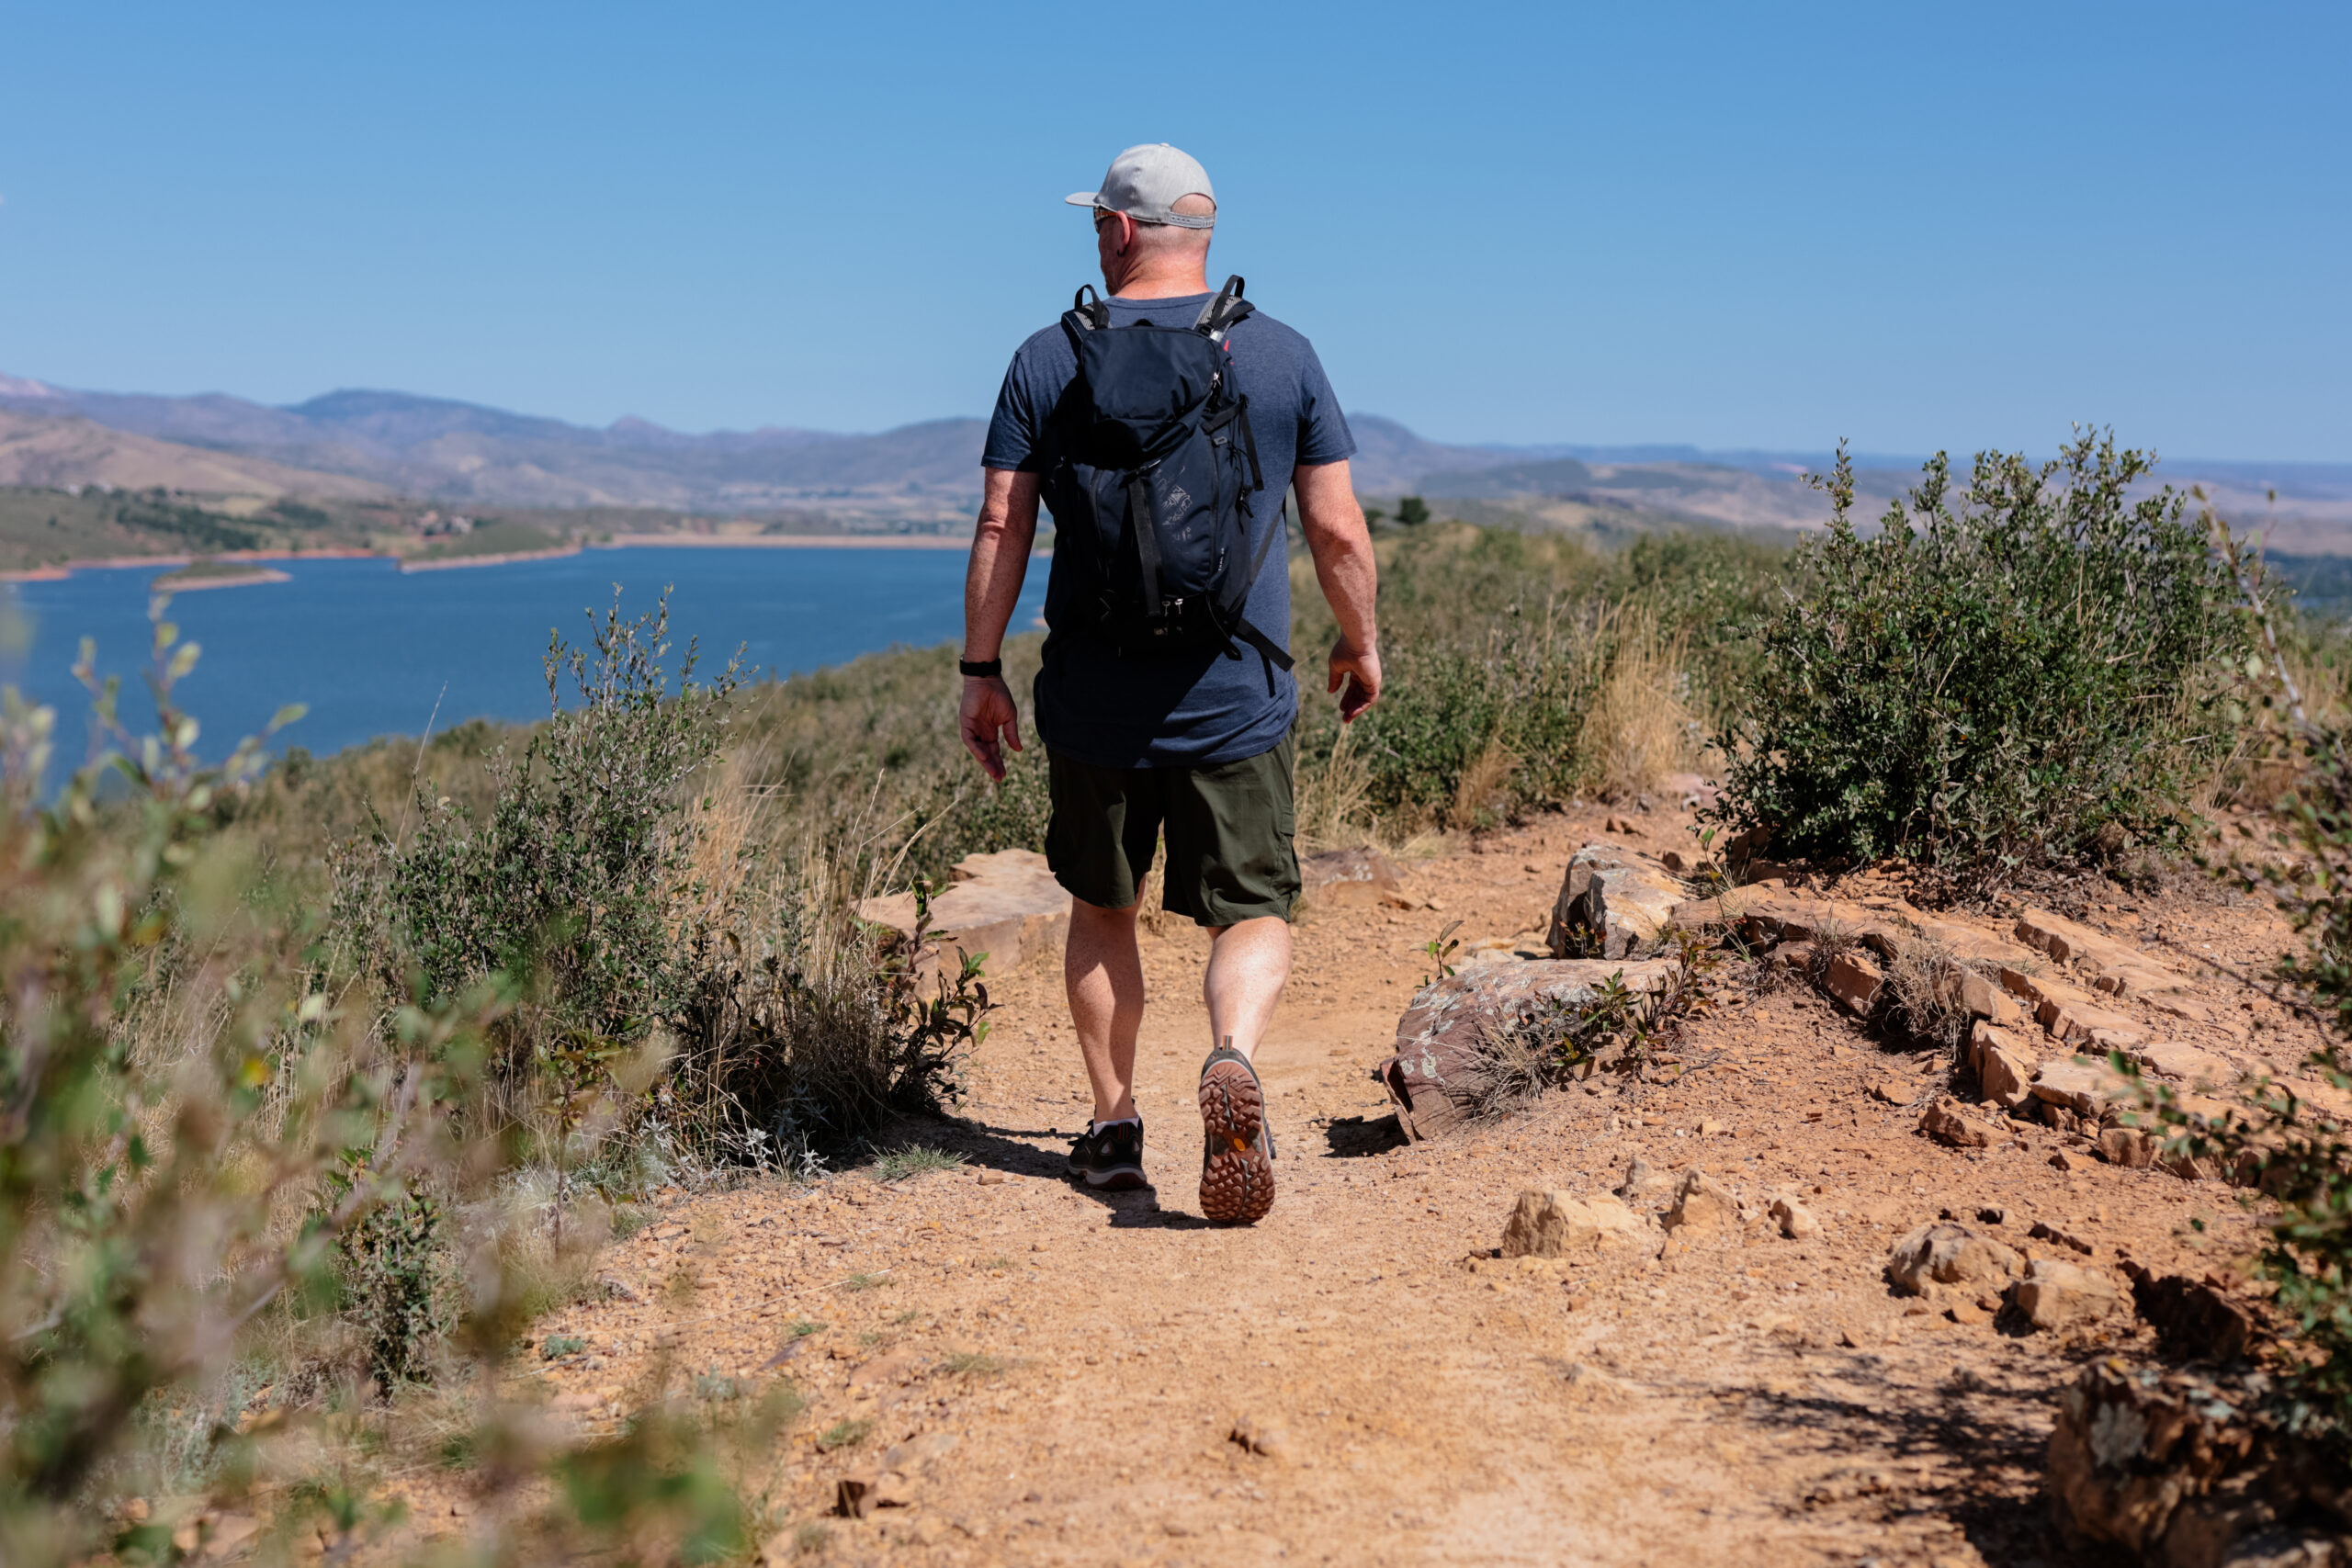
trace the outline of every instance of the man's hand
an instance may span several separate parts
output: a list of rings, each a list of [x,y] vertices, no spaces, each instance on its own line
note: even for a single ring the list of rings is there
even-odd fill
[[[1358,651],[1343,635],[1336,640],[1329,655],[1328,692],[1340,693],[1344,681],[1346,689],[1339,704],[1343,723],[1351,722],[1377,701],[1382,684],[1381,666],[1377,649]]]
[[[965,677],[958,722],[963,741],[993,781],[1002,782],[1006,771],[1000,737],[1016,751],[1023,750],[1019,733],[1017,707],[1009,687],[1001,677]],[[1377,664],[1374,664],[1375,687]]]

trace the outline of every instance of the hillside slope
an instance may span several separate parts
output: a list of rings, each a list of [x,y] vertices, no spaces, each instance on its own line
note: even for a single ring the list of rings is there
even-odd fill
[[[198,448],[107,427],[84,416],[43,416],[0,408],[0,486],[106,485],[123,490],[167,489],[218,495],[366,499],[385,495],[384,486],[340,473],[310,471],[261,457]]]

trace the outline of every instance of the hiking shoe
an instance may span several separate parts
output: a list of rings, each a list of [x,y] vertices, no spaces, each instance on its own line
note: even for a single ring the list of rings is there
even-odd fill
[[[1142,1165],[1143,1132],[1139,1120],[1094,1128],[1074,1139],[1068,1161],[1069,1173],[1094,1188],[1105,1190],[1132,1190],[1148,1185]]]
[[[1204,1147],[1199,1200],[1204,1216],[1218,1224],[1252,1223],[1265,1216],[1274,1200],[1273,1141],[1265,1122],[1263,1089],[1249,1059],[1231,1048],[1230,1037],[1204,1061],[1197,1094],[1204,1120]]]

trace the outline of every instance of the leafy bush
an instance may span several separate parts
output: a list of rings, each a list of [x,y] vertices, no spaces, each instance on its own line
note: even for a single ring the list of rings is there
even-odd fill
[[[679,1007],[690,980],[676,963],[673,923],[687,886],[695,823],[680,787],[717,753],[727,699],[739,682],[732,663],[711,683],[695,683],[695,650],[689,644],[674,695],[667,690],[667,598],[651,614],[624,622],[616,604],[594,629],[593,653],[553,639],[543,662],[552,712],[516,758],[501,748],[489,762],[494,801],[485,820],[422,789],[408,834],[381,827],[358,852],[343,906],[352,922],[369,932],[390,981],[413,981],[426,999],[452,998],[493,977],[529,988],[499,1028],[494,1071],[510,1089],[553,1077],[568,1095],[580,1093]],[[564,706],[562,682],[568,672],[578,702]]]
[[[2112,852],[2134,837],[2166,844],[2180,840],[2187,800],[2233,743],[2226,686],[2248,645],[2225,570],[2170,490],[2132,500],[2154,458],[2086,434],[2044,466],[2014,455],[1981,454],[1957,493],[1944,456],[1926,464],[1921,484],[1887,510],[1874,536],[1863,537],[1850,517],[1853,479],[1843,452],[1826,485],[1836,510],[1827,531],[1798,552],[1793,590],[1760,626],[1759,662],[1721,743],[1729,759],[1723,818],[1734,826],[1769,829],[1777,852],[1849,863],[1894,855],[1934,865],[1955,881],[1980,885],[2015,872]]]

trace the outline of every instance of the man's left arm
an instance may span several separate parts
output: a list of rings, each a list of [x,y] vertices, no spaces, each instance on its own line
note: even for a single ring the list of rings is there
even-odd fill
[[[1376,627],[1376,564],[1364,517],[1354,494],[1349,461],[1344,459],[1328,464],[1302,465],[1294,469],[1292,483],[1299,502],[1301,527],[1323,592],[1339,624],[1340,636],[1329,656],[1329,692],[1344,692],[1340,705],[1343,722],[1352,721],[1377,700],[1382,682]]]

